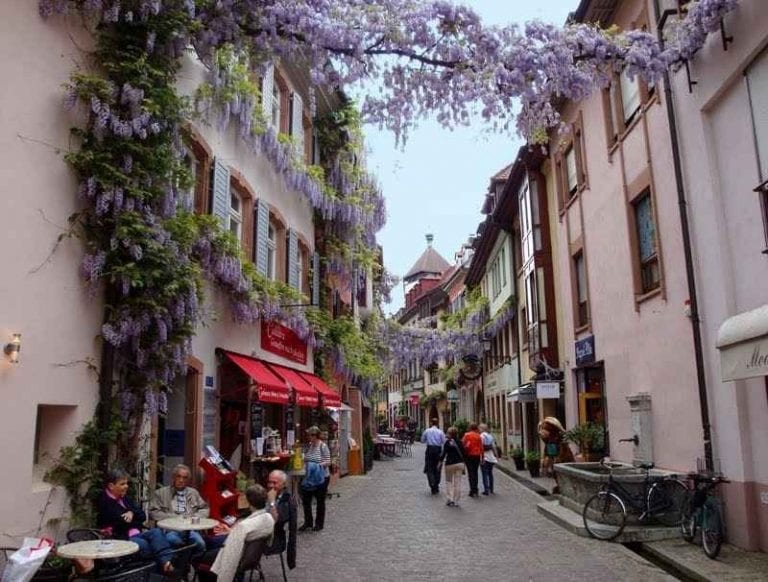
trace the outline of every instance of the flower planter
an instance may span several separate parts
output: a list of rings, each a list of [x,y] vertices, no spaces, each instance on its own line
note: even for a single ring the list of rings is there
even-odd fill
[[[521,471],[525,469],[525,462],[523,457],[513,457],[514,464],[516,470]]]
[[[538,478],[540,475],[540,461],[530,461],[527,463],[527,467],[532,478]]]

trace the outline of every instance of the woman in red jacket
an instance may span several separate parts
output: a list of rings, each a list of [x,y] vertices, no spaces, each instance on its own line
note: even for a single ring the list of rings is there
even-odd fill
[[[478,472],[483,454],[483,447],[482,438],[478,430],[478,426],[475,422],[469,425],[469,429],[462,439],[462,444],[464,452],[464,460],[467,468],[470,490],[469,497],[477,497],[479,493],[478,484]]]

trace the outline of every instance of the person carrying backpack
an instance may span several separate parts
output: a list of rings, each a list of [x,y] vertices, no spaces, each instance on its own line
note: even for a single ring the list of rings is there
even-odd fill
[[[324,528],[326,495],[330,477],[329,467],[331,462],[330,448],[320,439],[320,431],[317,426],[313,426],[306,430],[310,440],[310,444],[304,454],[305,468],[305,476],[301,484],[301,495],[304,514],[304,522],[298,531],[305,531],[311,529],[315,531],[320,531]],[[316,499],[316,520],[312,514],[312,498]]]

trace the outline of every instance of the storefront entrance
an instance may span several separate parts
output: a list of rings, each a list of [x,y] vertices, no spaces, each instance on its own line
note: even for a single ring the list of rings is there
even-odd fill
[[[601,362],[594,365],[586,366],[575,370],[578,401],[579,424],[591,423],[603,426],[605,435],[604,441],[605,445],[604,454],[608,454],[608,434],[609,430],[605,392],[605,377],[603,364]]]

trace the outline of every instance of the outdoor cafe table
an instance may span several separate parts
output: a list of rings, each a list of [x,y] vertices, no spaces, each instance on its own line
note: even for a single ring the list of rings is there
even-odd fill
[[[383,435],[378,435],[374,442],[375,446],[382,452],[390,456],[396,456],[396,450],[397,440]]]
[[[56,555],[63,558],[70,559],[102,559],[123,557],[138,552],[139,548],[138,544],[130,541],[118,540],[90,540],[71,543],[60,546],[56,548]]]
[[[157,522],[157,527],[165,530],[178,531],[200,531],[212,529],[219,523],[217,520],[209,518],[199,518],[199,523],[193,523],[190,517],[175,516],[175,517],[166,518]]]

